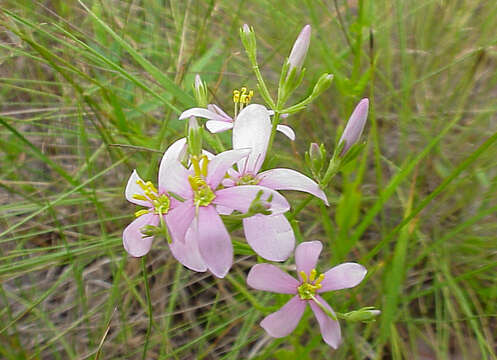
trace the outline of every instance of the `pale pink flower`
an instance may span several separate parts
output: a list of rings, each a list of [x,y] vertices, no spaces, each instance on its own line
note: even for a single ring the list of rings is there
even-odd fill
[[[199,157],[191,157],[192,166],[187,169],[178,161],[168,162],[162,162],[159,169],[160,185],[180,199],[174,209],[170,210],[165,219],[172,238],[171,250],[177,259],[186,266],[198,271],[204,271],[208,269],[216,276],[222,278],[228,273],[233,261],[233,249],[229,234],[215,206],[225,207],[243,213],[247,213],[254,199],[261,194],[259,199],[268,210],[275,214],[281,214],[289,210],[289,205],[285,198],[273,190],[258,185],[249,185],[222,189],[218,188],[227,171],[236,162],[247,156],[250,150],[246,149],[238,149],[223,152],[215,156],[209,156],[205,153]],[[189,252],[194,250],[198,255],[193,259]],[[189,262],[185,263],[185,257]]]
[[[363,279],[368,271],[361,265],[356,263],[344,263],[334,267],[318,276],[315,268],[322,248],[322,243],[318,241],[304,242],[297,246],[295,253],[296,268],[298,273],[298,280],[286,273],[276,266],[271,264],[257,264],[251,268],[247,278],[247,284],[255,289],[284,294],[295,294],[280,310],[265,317],[260,324],[270,336],[278,338],[287,336],[296,328],[303,314],[307,304],[309,304],[318,322],[323,339],[327,344],[336,349],[341,344],[341,333],[338,321],[328,316],[321,306],[334,316],[334,312],[329,305],[319,294],[324,292],[356,287]]]
[[[339,145],[344,140],[345,144],[341,154],[345,154],[352,146],[358,142],[362,134],[368,115],[369,101],[367,98],[363,98],[358,104],[354,110],[339,141]]]
[[[237,187],[242,185],[251,184],[262,186],[274,190],[295,190],[309,193],[321,199],[328,205],[327,197],[318,184],[308,177],[292,169],[280,168],[259,172],[264,162],[271,132],[270,113],[263,105],[253,104],[243,109],[238,116],[233,129],[233,149],[251,149],[248,156],[238,161],[237,165],[238,171],[231,169],[227,172],[230,177],[222,182],[225,187]],[[242,220],[247,241],[258,254],[264,258],[273,261],[284,261],[289,257],[295,247],[295,235],[289,222],[283,214],[268,216],[259,214]],[[221,209],[221,211],[229,213],[229,210]]]
[[[192,108],[185,111],[180,115],[179,119],[182,120],[186,119],[192,116],[208,119],[206,123],[206,128],[212,133],[217,133],[232,129],[236,120],[224,112],[221,108],[214,104],[208,104],[207,109],[203,108]],[[278,124],[276,129],[292,140],[295,140],[295,134],[292,128],[286,125]],[[270,110],[270,115],[274,115],[274,112]]]
[[[140,257],[148,253],[151,247],[153,240],[153,236],[145,236],[142,231],[148,226],[157,227],[160,223],[160,215],[167,225],[167,218],[172,210],[182,203],[170,196],[168,187],[164,185],[164,178],[169,176],[166,170],[172,164],[177,163],[179,158],[184,154],[186,143],[185,139],[180,139],[171,145],[165,152],[161,162],[161,170],[158,177],[159,189],[155,188],[151,182],[144,182],[135,169],[128,181],[125,192],[126,199],[132,203],[147,208],[136,212],[137,218],[129,225],[125,229],[123,233],[123,244],[125,249],[131,256]],[[186,266],[197,271],[205,271],[206,269],[201,260],[198,248],[195,243],[189,241],[185,242],[176,242],[169,244],[171,250],[174,256]]]

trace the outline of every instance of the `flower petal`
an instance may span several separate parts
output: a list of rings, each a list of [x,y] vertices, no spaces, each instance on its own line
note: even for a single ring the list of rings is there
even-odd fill
[[[290,294],[296,294],[299,283],[297,280],[276,266],[271,264],[256,264],[251,268],[247,278],[247,284],[254,289],[277,293]]]
[[[179,162],[171,162],[167,168],[161,166],[160,173],[159,192],[171,192],[176,194],[180,196],[185,199],[193,199],[193,194],[188,178],[193,172],[193,171],[187,169]]]
[[[233,128],[233,123],[223,121],[215,120],[210,120],[206,122],[206,128],[212,133],[216,133],[223,132],[225,131]]]
[[[159,222],[159,216],[153,213],[147,213],[137,218],[131,223],[126,227],[123,233],[123,245],[125,249],[131,256],[136,257],[140,257],[146,255],[149,251],[152,245],[153,237],[144,237],[140,230],[142,228],[147,225],[157,226]]]
[[[212,189],[216,189],[219,184],[233,164],[239,160],[247,156],[251,151],[247,149],[239,149],[237,150],[231,150],[225,151],[217,155],[209,161],[208,165],[208,169],[206,181]]]
[[[214,104],[208,104],[207,107],[207,109],[219,115],[223,118],[225,119],[225,121],[233,122],[233,119],[218,106]]]
[[[272,211],[272,215],[282,214],[290,209],[289,203],[287,201],[281,194],[271,189],[256,185],[240,185],[227,188],[216,191],[216,197],[213,202],[213,203],[224,206],[242,213],[247,213],[252,202],[256,197],[259,191],[264,191],[260,199],[262,201],[268,206],[268,210]],[[271,202],[267,202],[268,197],[271,197]]]
[[[233,148],[238,149],[247,148],[251,149],[250,155],[245,159],[238,161],[238,171],[241,173],[250,173],[255,174],[258,172],[264,161],[271,132],[271,123],[268,110],[264,106],[257,104],[251,104],[244,108],[237,117],[234,123],[233,134]]]
[[[257,254],[266,259],[272,261],[284,261],[290,256],[294,249],[295,245],[295,238],[293,230],[285,215],[273,215],[267,216],[259,214],[248,218],[243,219],[243,226],[246,239],[249,244]]]
[[[214,112],[204,108],[192,108],[185,111],[180,115],[179,120],[182,120],[187,119],[193,116],[195,117],[206,118],[204,119],[214,120],[225,121],[222,116]]]
[[[337,349],[341,342],[341,332],[340,327],[338,321],[332,319],[313,301],[309,301],[311,308],[314,313],[319,324],[321,333],[323,338],[326,343],[335,349]],[[316,296],[317,300],[322,304],[333,314],[335,314],[333,310],[325,300],[319,296]]]
[[[168,212],[165,216],[166,223],[173,241],[174,242],[185,242],[185,236],[188,229],[191,225],[195,215],[195,208],[192,200],[187,200]]]
[[[138,180],[144,182],[138,174],[136,170],[134,170],[130,177],[127,184],[125,191],[125,196],[128,201],[137,205],[149,207],[153,207],[150,201],[141,200],[133,199],[133,195],[137,194],[140,195],[144,195],[144,191],[137,183]]]
[[[169,245],[171,252],[176,259],[183,265],[188,268],[194,271],[200,272],[204,272],[208,269],[200,253],[197,242],[192,232],[191,227],[187,232],[184,241],[173,241]]]
[[[284,337],[290,334],[297,326],[304,312],[306,305],[305,301],[303,301],[297,296],[295,296],[287,302],[281,309],[265,317],[260,324],[270,336],[278,338]]]
[[[290,140],[294,141],[296,137],[295,134],[294,130],[290,127],[286,125],[277,125],[277,126],[276,130],[279,131],[289,138]]]
[[[295,190],[309,193],[323,200],[327,206],[329,204],[326,195],[316,182],[304,175],[292,169],[279,168],[262,172],[256,177],[260,180],[258,184],[276,190]]]
[[[192,231],[196,231],[194,235],[198,242],[200,253],[209,270],[217,277],[222,278],[228,273],[233,261],[233,248],[229,234],[220,217],[213,206],[210,205],[206,207],[199,207],[198,212],[198,216],[194,224]]]
[[[298,274],[301,279],[300,272],[303,271],[309,276],[310,271],[315,268],[320,254],[322,250],[322,243],[319,241],[312,241],[308,242],[304,242],[298,245],[295,251],[295,261]]]
[[[321,283],[322,287],[317,292],[321,292],[351,288],[357,286],[364,278],[367,272],[366,268],[360,264],[354,263],[349,262],[338,265],[330,269],[324,273],[324,278]]]
[[[345,141],[345,145],[342,151],[342,155],[346,153],[351,146],[358,142],[363,131],[368,116],[369,100],[366,98],[361,100],[354,110],[339,141],[339,145],[343,141]]]
[[[181,173],[185,173],[183,172],[184,167],[180,163],[180,158],[183,152],[186,151],[186,138],[181,138],[169,146],[162,157],[161,162],[159,168],[158,180],[159,192],[162,193],[169,191],[177,192],[172,189],[175,188],[178,192],[178,186],[173,178],[177,178],[173,175],[171,170],[177,168],[178,176],[181,176]],[[184,188],[181,185],[180,189]],[[188,185],[188,182],[185,184]],[[185,192],[180,190],[179,191]]]

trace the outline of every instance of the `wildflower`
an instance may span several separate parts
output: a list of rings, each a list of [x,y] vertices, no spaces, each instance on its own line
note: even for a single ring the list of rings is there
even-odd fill
[[[214,275],[221,278],[225,276],[231,267],[233,259],[233,249],[228,232],[220,217],[216,206],[224,207],[244,213],[250,212],[254,200],[268,212],[276,214],[280,214],[289,210],[289,204],[281,195],[274,191],[257,185],[247,185],[234,188],[217,189],[229,168],[236,162],[247,156],[250,150],[244,149],[238,149],[223,152],[210,158],[206,153],[191,157],[191,166],[188,170],[178,161],[162,163],[159,170],[160,180],[159,184],[170,191],[176,198],[180,199],[179,203],[175,208],[170,210],[165,219],[172,238],[172,245],[180,244],[175,254],[176,258],[182,263],[182,258],[187,257],[188,246],[194,248],[198,246],[199,254],[197,268],[209,269]]]
[[[341,341],[341,334],[340,327],[333,310],[329,305],[319,294],[324,292],[355,287],[362,281],[368,271],[363,266],[356,263],[344,263],[334,267],[319,275],[315,268],[323,244],[318,241],[302,242],[295,250],[295,259],[299,281],[272,264],[257,264],[251,268],[247,278],[248,285],[255,289],[278,293],[295,295],[279,310],[265,317],[260,324],[270,336],[280,338],[288,335],[295,329],[303,314],[307,304],[309,304],[319,324],[322,337],[327,344],[336,349]]]
[[[132,203],[147,208],[137,211],[135,214],[137,218],[130,224],[125,229],[123,233],[123,245],[126,251],[133,257],[140,257],[146,255],[150,250],[155,235],[166,235],[167,231],[167,218],[172,210],[181,203],[173,197],[171,197],[167,187],[163,186],[163,177],[168,176],[167,169],[171,163],[175,163],[181,158],[184,153],[186,143],[185,139],[180,139],[171,145],[164,154],[159,172],[159,186],[158,190],[151,182],[144,182],[135,169],[128,181],[125,192],[126,199]],[[172,253],[182,264],[191,269],[197,271],[205,271],[206,268],[202,261],[197,244],[192,241],[187,241],[182,243],[178,242],[168,243]]]
[[[245,87],[243,87],[239,90],[234,90],[233,99],[235,107],[235,114],[234,118],[225,113],[221,108],[214,104],[207,105],[207,108],[202,108],[198,107],[189,109],[185,111],[180,115],[179,119],[182,120],[189,118],[193,116],[208,119],[206,123],[206,128],[212,133],[222,132],[233,128],[233,126],[238,114],[243,110],[243,108],[249,104],[253,95],[253,91],[249,90]],[[293,141],[295,138],[295,134],[292,128],[286,125],[277,124],[277,130],[285,135]]]
[[[305,25],[298,36],[294,44],[290,54],[288,60],[290,66],[289,71],[290,71],[294,68],[299,71],[302,67],[304,61],[309,48],[311,33],[311,25]]]
[[[344,155],[353,145],[357,143],[363,131],[367,118],[368,113],[369,101],[366,97],[359,102],[359,103],[354,110],[339,141],[339,145],[344,141],[344,146],[341,155]]]
[[[248,106],[239,114],[233,129],[233,149],[250,149],[248,156],[239,160],[237,165],[238,171],[230,169],[228,179],[223,180],[223,185],[229,187],[235,187],[249,184],[262,186],[274,190],[294,190],[307,192],[321,199],[328,205],[326,196],[317,183],[303,174],[291,169],[281,168],[268,170],[258,173],[265,159],[268,144],[271,131],[271,123],[269,117],[269,111],[262,105],[253,104]],[[295,239],[291,225],[283,214],[267,216],[259,214],[254,216],[243,219],[244,230],[247,241],[256,252],[265,259],[276,261],[286,260],[294,249]]]

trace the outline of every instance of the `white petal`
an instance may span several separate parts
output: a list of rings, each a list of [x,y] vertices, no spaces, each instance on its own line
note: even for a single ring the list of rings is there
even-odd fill
[[[294,141],[296,137],[295,134],[294,130],[290,127],[286,125],[277,125],[277,126],[276,130],[279,131],[289,138],[290,140]]]

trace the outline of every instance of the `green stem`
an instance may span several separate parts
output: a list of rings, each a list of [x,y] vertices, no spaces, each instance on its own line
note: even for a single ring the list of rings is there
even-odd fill
[[[252,59],[252,67],[257,79],[261,93],[262,96],[272,110],[276,107],[273,100],[270,94],[264,81],[258,65],[256,59]]]
[[[280,114],[275,108],[275,113],[272,122],[272,127],[267,149],[266,154],[268,154],[271,150],[275,135],[277,126],[279,123],[280,118]]]
[[[336,321],[338,321],[338,318],[321,303],[314,295],[310,295],[312,299],[320,308],[327,315],[332,319]]]
[[[150,337],[152,326],[153,319],[152,316],[152,305],[151,301],[150,290],[148,282],[148,275],[146,265],[146,256],[145,256],[141,258],[142,272],[144,279],[145,287],[148,310],[149,323],[148,324],[143,352],[142,359],[146,360],[146,358]]]

